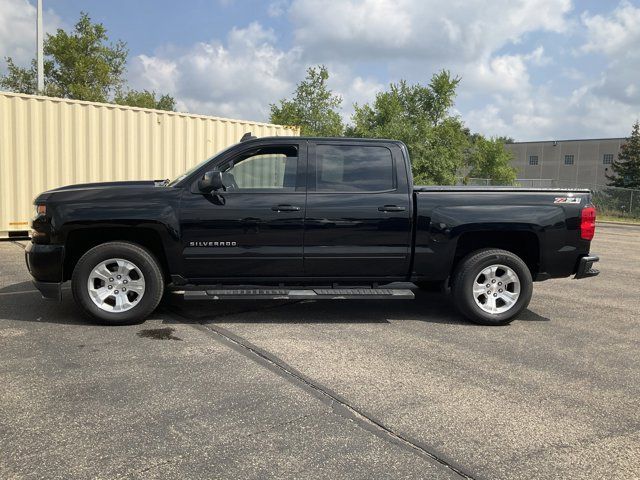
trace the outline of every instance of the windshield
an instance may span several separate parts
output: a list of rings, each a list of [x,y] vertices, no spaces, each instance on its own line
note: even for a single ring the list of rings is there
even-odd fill
[[[216,157],[222,154],[235,147],[237,145],[233,145],[219,152],[199,163],[182,174],[167,184],[167,186],[174,186],[183,180],[191,175],[211,161]]]
[[[199,169],[212,159],[214,157],[210,157],[201,162],[197,164],[193,167],[177,177],[168,184],[168,186],[173,186],[181,181]]]

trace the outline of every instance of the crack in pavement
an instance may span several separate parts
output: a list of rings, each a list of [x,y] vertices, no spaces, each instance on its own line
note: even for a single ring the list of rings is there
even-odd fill
[[[9,292],[0,292],[0,296],[11,295],[22,294],[41,293],[39,290],[35,289],[30,289],[26,290],[20,290]],[[62,291],[64,292],[66,291],[70,291],[71,289],[67,287],[62,287]],[[9,287],[11,286],[10,284]]]
[[[219,341],[260,365],[267,368],[289,382],[302,388],[331,407],[335,413],[354,422],[363,429],[385,440],[411,451],[440,465],[461,478],[473,480],[477,478],[468,473],[460,466],[435,449],[402,433],[397,432],[369,413],[353,405],[345,398],[325,386],[320,384],[288,364],[280,358],[222,327],[201,319],[193,318],[172,309],[172,313],[188,320],[197,320],[198,324],[186,324],[193,328],[211,335]],[[235,312],[230,315],[265,310],[263,309],[252,309],[242,312]],[[226,317],[230,314],[222,314],[214,318]],[[295,302],[291,302],[281,306],[289,305]]]

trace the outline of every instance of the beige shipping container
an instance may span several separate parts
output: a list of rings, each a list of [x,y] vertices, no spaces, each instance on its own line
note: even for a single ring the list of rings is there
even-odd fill
[[[9,236],[11,232],[28,231],[30,219],[33,215],[33,200],[40,192],[57,187],[77,183],[128,180],[143,180],[173,178],[196,164],[238,141],[246,131],[258,137],[300,135],[298,130],[270,124],[181,113],[4,92],[0,92],[0,236]]]

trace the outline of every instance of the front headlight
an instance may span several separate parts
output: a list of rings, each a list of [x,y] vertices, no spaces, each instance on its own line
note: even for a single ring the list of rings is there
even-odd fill
[[[34,243],[39,243],[44,244],[49,243],[51,231],[51,219],[47,215],[47,209],[45,204],[35,204],[35,215],[31,223],[32,228],[31,233],[31,238]]]

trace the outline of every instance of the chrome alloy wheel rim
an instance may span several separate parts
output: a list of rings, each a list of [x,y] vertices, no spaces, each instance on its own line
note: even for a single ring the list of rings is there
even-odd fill
[[[518,276],[513,269],[501,264],[497,264],[486,267],[477,275],[473,284],[473,296],[476,303],[483,311],[492,314],[497,314],[505,312],[511,309],[516,303],[520,295],[521,283]]]
[[[110,312],[125,312],[136,306],[143,297],[145,290],[145,279],[140,269],[130,261],[119,258],[112,258],[99,263],[90,273],[87,285],[89,295],[94,304],[102,310]]]

